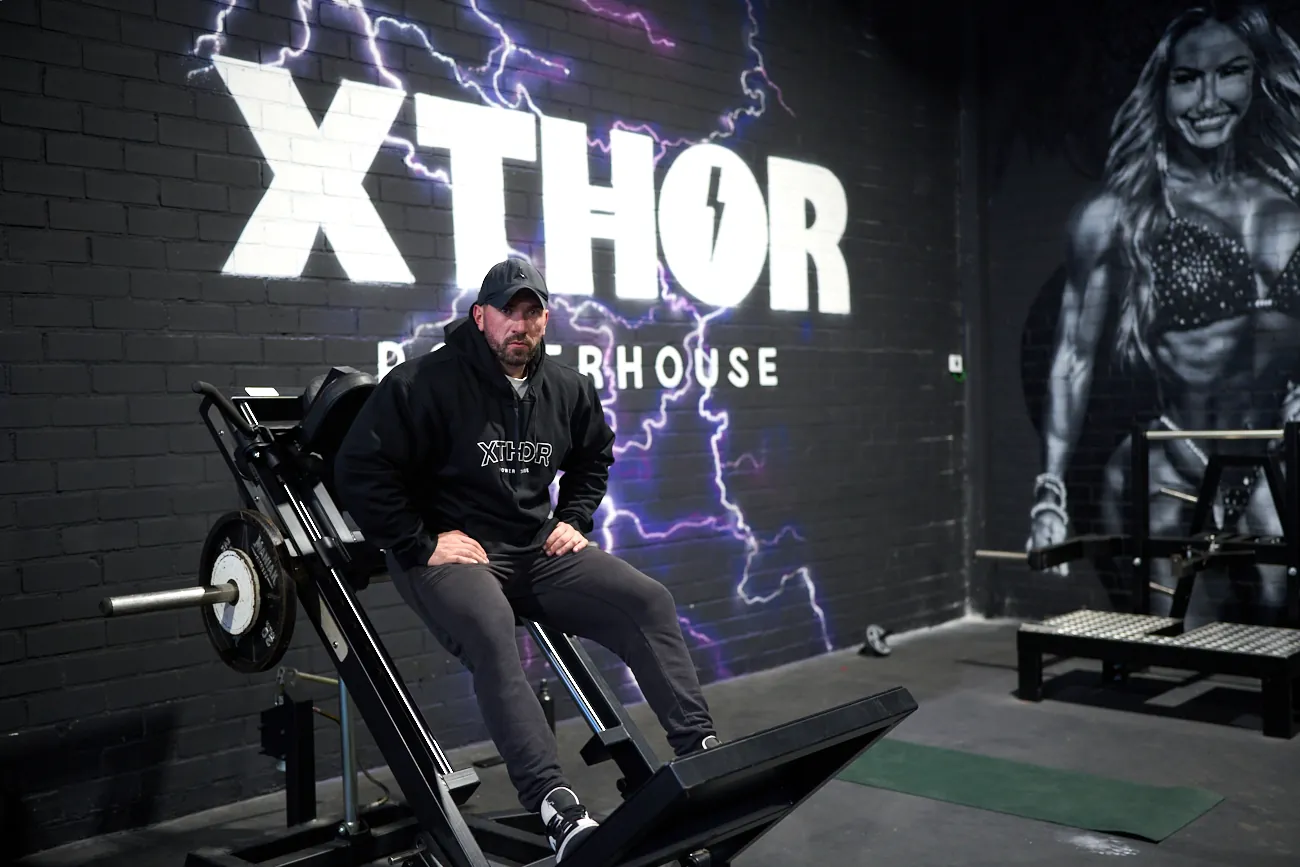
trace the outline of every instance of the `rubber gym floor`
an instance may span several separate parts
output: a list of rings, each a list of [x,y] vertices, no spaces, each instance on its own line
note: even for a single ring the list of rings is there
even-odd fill
[[[966,620],[892,639],[893,655],[867,658],[847,650],[707,687],[707,693],[723,735],[737,736],[828,707],[898,685],[909,688],[920,708],[890,735],[903,740],[1154,785],[1197,786],[1222,794],[1224,801],[1159,844],[1090,832],[834,780],[735,862],[739,865],[944,865],[1083,865],[1118,857],[1149,865],[1232,865],[1236,867],[1295,867],[1300,858],[1300,740],[1269,739],[1259,733],[1256,685],[1227,677],[1190,684],[1173,673],[1150,672],[1123,695],[1098,688],[1096,663],[1072,659],[1047,668],[1048,700],[1034,705],[1015,698],[1015,623]],[[148,828],[51,850],[19,862],[32,867],[182,867],[186,851],[200,846],[237,844],[283,826],[283,796],[270,795]],[[618,804],[612,765],[588,768],[576,754],[589,732],[579,719],[558,726],[560,748],[575,787],[593,811],[610,811]],[[480,770],[483,784],[470,803],[473,810],[511,809],[517,806],[502,767]],[[319,784],[321,817],[336,815],[341,808],[338,780]],[[668,748],[645,706],[634,706],[631,714],[664,756]],[[457,768],[495,752],[487,743],[452,751]],[[381,794],[362,776],[360,798],[365,803]],[[397,791],[386,770],[374,775]]]

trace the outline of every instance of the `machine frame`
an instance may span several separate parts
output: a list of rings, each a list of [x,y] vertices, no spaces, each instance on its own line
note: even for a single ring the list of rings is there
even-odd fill
[[[405,801],[344,817],[343,823],[312,821],[245,850],[204,850],[190,853],[186,867],[246,867],[251,864],[303,867],[369,863],[377,859],[449,867],[487,867],[488,862],[546,867],[555,863],[536,814],[516,812],[477,815],[460,810],[480,784],[473,768],[456,769],[431,733],[357,595],[371,583],[385,579],[382,553],[370,546],[330,490],[330,463],[345,430],[376,383],[373,377],[350,368],[333,368],[304,392],[255,389],[231,397],[207,383],[196,383],[201,416],[231,471],[246,511],[258,514],[276,530],[301,609],[324,644],[336,669],[344,702],[352,700],[388,764]],[[572,698],[593,734],[580,753],[588,765],[613,760],[620,770],[623,801],[564,863],[579,867],[639,867],[677,861],[687,867],[718,867],[732,860],[917,709],[908,690],[898,687],[668,762],[658,758],[578,639],[537,622],[521,621]],[[215,587],[201,574],[198,588],[104,600],[106,614],[228,603],[238,595],[230,585]]]

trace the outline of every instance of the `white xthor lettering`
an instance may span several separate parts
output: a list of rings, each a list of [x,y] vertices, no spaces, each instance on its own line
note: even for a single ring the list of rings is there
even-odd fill
[[[422,147],[443,148],[450,152],[450,165],[453,231],[457,287],[477,289],[486,270],[509,254],[505,220],[504,159],[531,163],[536,157],[536,121],[531,113],[478,105],[417,93],[415,97],[418,142]]]
[[[735,151],[711,142],[686,148],[671,161],[656,201],[654,141],[646,135],[618,129],[610,132],[610,183],[591,184],[586,124],[547,116],[539,122],[533,113],[416,93],[414,99],[419,146],[448,151],[452,181],[452,216],[457,286],[476,287],[489,266],[507,255],[505,163],[536,163],[540,146],[546,262],[553,291],[584,296],[595,295],[592,240],[614,241],[614,296],[629,301],[655,301],[659,295],[658,240],[662,245],[664,266],[685,292],[711,306],[735,307],[749,297],[767,265],[770,310],[850,313],[850,279],[841,244],[848,220],[847,194],[834,173],[824,167],[775,156],[767,158],[767,195],[746,162]],[[350,281],[413,284],[413,276],[362,184],[408,95],[401,89],[343,80],[319,127],[288,70],[217,56],[213,60],[274,176],[223,268],[226,273],[281,278],[300,277],[322,231]],[[817,276],[815,305],[809,277],[810,262]]]
[[[536,463],[548,466],[552,450],[551,444],[527,441],[521,442],[494,440],[486,442],[480,440],[477,444],[483,455],[482,466],[503,461],[513,461],[517,458],[524,463]]]
[[[350,280],[362,282],[414,283],[413,277],[362,184],[406,97],[402,90],[344,80],[318,128],[288,70],[217,56],[213,61],[275,176],[223,268],[224,273],[289,278],[300,277],[321,229]]]

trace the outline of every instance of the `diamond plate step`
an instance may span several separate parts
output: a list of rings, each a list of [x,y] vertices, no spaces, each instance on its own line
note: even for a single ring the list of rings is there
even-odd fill
[[[1286,659],[1300,654],[1300,630],[1285,628],[1229,623],[1212,623],[1175,636],[1144,636],[1139,639],[1145,643],[1254,655]]]
[[[1156,631],[1178,625],[1181,621],[1174,618],[1084,609],[1052,617],[1037,623],[1025,623],[1020,626],[1020,631],[1050,634],[1068,635],[1111,640],[1139,640]]]

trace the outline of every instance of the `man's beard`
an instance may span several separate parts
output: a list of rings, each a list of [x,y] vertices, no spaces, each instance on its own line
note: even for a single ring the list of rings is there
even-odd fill
[[[530,346],[526,343],[513,343],[508,341],[492,348],[494,353],[500,363],[509,366],[526,366],[535,358],[540,347],[540,341]]]

